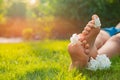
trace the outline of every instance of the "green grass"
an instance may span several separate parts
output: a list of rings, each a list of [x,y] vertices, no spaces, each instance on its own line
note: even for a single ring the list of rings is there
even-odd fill
[[[68,68],[70,63],[70,59],[69,55],[67,51],[67,46],[69,42],[70,41],[53,41],[45,40],[47,41],[31,42],[25,42],[13,44],[0,44],[0,80],[119,80],[120,70],[120,58],[118,57],[112,58],[112,64],[111,68],[107,70],[96,71],[89,71],[85,69],[83,70],[78,71],[74,70],[70,72],[68,72]]]

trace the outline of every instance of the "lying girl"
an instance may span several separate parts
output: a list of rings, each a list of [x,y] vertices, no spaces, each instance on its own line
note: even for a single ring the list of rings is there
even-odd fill
[[[101,24],[98,16],[97,15],[93,15],[92,18],[92,20],[88,22],[88,23],[82,32],[83,33],[77,34],[79,35],[75,34],[71,37],[71,42],[68,46],[68,51],[70,55],[72,62],[69,68],[70,70],[74,68],[86,68],[90,70],[104,69],[109,68],[111,64],[110,59],[112,57],[116,55],[119,55],[120,53],[120,25],[118,25],[115,27],[110,28],[106,28],[100,29]]]

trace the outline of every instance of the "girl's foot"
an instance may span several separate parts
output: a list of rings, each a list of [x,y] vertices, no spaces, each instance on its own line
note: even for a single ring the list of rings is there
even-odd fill
[[[68,46],[68,51],[70,55],[72,62],[69,68],[69,70],[73,69],[74,68],[82,68],[86,66],[87,66],[87,65],[89,58],[85,53],[84,50],[84,48],[81,44],[81,42],[78,42],[74,45],[71,44],[71,42]]]
[[[89,22],[88,23],[82,32],[83,37],[84,35],[84,40],[83,41],[87,43],[88,43],[87,46],[89,46],[87,50],[86,45],[84,46],[85,47],[85,51],[88,55],[89,52],[89,56],[95,58],[96,57],[98,53],[97,54],[97,49],[95,45],[94,44],[95,41],[97,36],[100,31],[100,27],[99,25],[96,29],[94,26],[95,26],[95,18],[99,18],[98,17],[97,15],[93,15],[92,18],[93,19]]]

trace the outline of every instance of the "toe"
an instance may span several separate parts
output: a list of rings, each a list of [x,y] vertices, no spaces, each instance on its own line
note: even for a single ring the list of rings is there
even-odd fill
[[[86,44],[85,47],[87,49],[91,46],[88,44]]]
[[[89,49],[85,49],[85,54],[88,55],[89,55],[90,50]]]
[[[95,24],[95,20],[92,20],[87,23]]]
[[[92,20],[96,19],[94,18],[99,18],[95,13],[92,17]]]
[[[90,33],[88,31],[84,30],[82,32],[83,35],[88,35]]]
[[[90,23],[88,23],[87,26],[89,26],[92,30],[94,28],[94,24]]]
[[[83,44],[87,44],[87,41],[85,40],[83,40]]]
[[[87,26],[83,29],[89,32],[91,31],[91,27]]]
[[[79,34],[80,37],[79,40],[80,41],[82,42],[84,39],[84,38],[83,34]]]
[[[85,48],[86,43],[87,45],[87,40],[83,40],[82,42],[82,46]]]

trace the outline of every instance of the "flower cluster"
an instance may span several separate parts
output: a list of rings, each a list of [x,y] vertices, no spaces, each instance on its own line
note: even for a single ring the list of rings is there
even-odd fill
[[[71,38],[70,39],[70,40],[73,45],[77,43],[80,37],[81,36],[76,35],[78,34],[73,34]]]
[[[101,25],[100,19],[99,18],[95,18],[95,28],[102,26]]]
[[[111,63],[108,57],[104,54],[100,55],[97,55],[96,59],[93,59],[92,56],[90,62],[88,62],[88,66],[87,69],[95,71],[98,69],[100,70],[109,68],[111,64]]]

